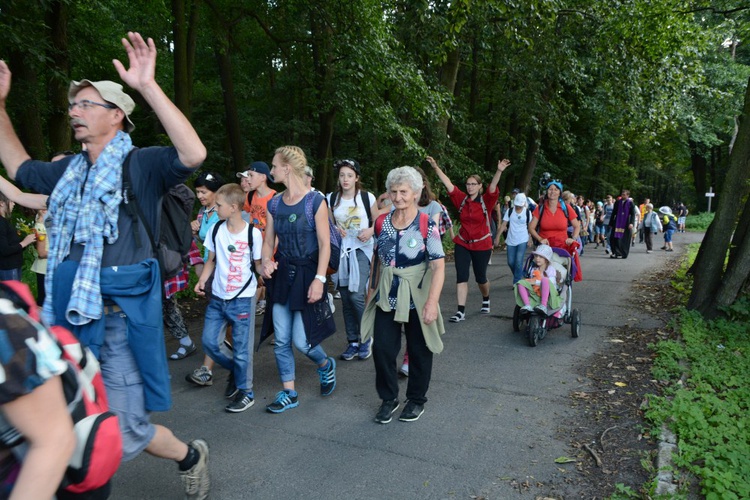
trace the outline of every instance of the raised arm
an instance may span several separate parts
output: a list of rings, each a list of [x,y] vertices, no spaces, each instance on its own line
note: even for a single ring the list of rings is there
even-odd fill
[[[197,168],[205,160],[207,152],[197,133],[185,116],[166,95],[155,80],[156,50],[154,42],[150,37],[146,43],[139,33],[128,32],[128,39],[123,38],[122,42],[128,56],[130,67],[126,70],[123,64],[117,59],[112,61],[122,80],[132,88],[140,93],[156,114],[170,139],[177,150],[180,161],[189,168]]]
[[[24,207],[37,210],[46,209],[48,196],[46,195],[27,193],[23,192],[5,178],[0,175],[0,191],[10,200]]]
[[[488,188],[488,192],[494,193],[497,188],[497,185],[502,174],[506,168],[510,165],[510,162],[507,158],[502,160],[498,161],[497,169],[490,183]]]
[[[0,60],[0,160],[6,169],[10,178],[15,179],[16,173],[19,167],[22,163],[30,158],[17,135],[13,127],[6,109],[6,102],[11,86],[11,72],[4,60]]]
[[[427,156],[426,159],[431,165],[441,181],[445,186],[448,193],[452,192],[454,188],[454,185],[448,177],[441,169],[435,160],[431,156]]]

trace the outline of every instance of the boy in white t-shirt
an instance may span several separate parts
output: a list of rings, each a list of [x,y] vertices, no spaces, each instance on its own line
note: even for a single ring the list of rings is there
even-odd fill
[[[261,232],[243,220],[242,211],[245,195],[238,184],[225,184],[216,193],[216,209],[220,220],[209,229],[204,244],[209,253],[203,271],[195,288],[196,294],[205,295],[206,282],[215,270],[210,300],[206,310],[202,340],[204,351],[218,364],[230,371],[225,396],[233,401],[225,407],[226,412],[239,413],[254,405],[253,384],[253,353],[255,322],[255,297],[257,282],[254,271],[260,265],[262,242]],[[232,326],[232,349],[228,348],[223,342],[227,324]]]

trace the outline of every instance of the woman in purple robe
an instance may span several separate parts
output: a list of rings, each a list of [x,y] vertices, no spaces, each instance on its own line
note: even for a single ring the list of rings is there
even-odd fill
[[[629,190],[623,189],[620,196],[615,202],[609,224],[611,228],[609,243],[612,251],[610,258],[615,259],[619,257],[627,258],[631,247],[632,233],[635,221],[635,208],[634,203],[629,199],[630,194]]]

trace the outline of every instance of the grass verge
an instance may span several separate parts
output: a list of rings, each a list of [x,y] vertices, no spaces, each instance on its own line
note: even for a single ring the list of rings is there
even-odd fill
[[[652,346],[658,356],[654,362],[653,377],[668,384],[661,395],[650,396],[646,419],[655,426],[656,433],[664,423],[677,435],[679,452],[672,459],[681,481],[680,497],[687,498],[690,475],[697,480],[701,493],[708,499],[736,499],[750,498],[750,387],[750,301],[745,297],[729,309],[726,318],[708,321],[695,312],[679,309],[672,326],[678,336],[674,339],[660,341]],[[688,258],[674,280],[675,289],[686,297],[693,284],[685,272],[697,253],[697,247],[690,250]]]

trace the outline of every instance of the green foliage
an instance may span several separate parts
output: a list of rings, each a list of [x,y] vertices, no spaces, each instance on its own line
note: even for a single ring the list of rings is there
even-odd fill
[[[658,430],[665,423],[673,430],[678,438],[679,453],[674,458],[676,466],[690,472],[700,479],[702,491],[706,498],[747,498],[750,494],[750,462],[746,461],[750,453],[750,387],[747,383],[750,375],[750,302],[743,300],[734,305],[729,319],[705,321],[698,313],[680,310],[675,326],[680,335],[679,339],[660,342],[654,346],[657,356],[653,369],[654,378],[671,383],[662,396],[651,396],[646,416]]]
[[[685,225],[685,229],[689,231],[704,232],[707,230],[714,218],[715,212],[707,213],[709,212],[702,212],[695,215],[691,214],[686,218]]]

